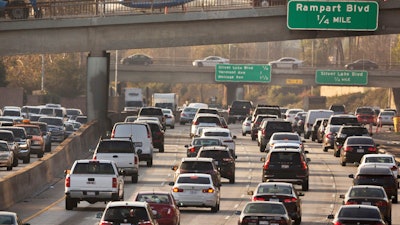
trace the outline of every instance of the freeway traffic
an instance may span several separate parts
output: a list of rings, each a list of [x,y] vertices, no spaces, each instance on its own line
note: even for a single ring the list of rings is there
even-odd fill
[[[259,159],[266,154],[261,153],[256,143],[248,136],[241,136],[241,128],[239,124],[230,125],[233,134],[237,136],[236,143],[236,153],[238,157],[236,163],[236,183],[231,185],[227,179],[222,179],[221,196],[221,205],[219,213],[211,213],[209,209],[199,208],[181,208],[181,224],[215,225],[228,224],[237,224],[238,217],[235,212],[242,209],[245,203],[249,201],[251,196],[247,195],[247,191],[254,190],[257,184],[261,182],[261,169],[263,164]],[[321,225],[330,223],[326,216],[337,211],[343,201],[338,196],[345,193],[351,184],[351,180],[347,175],[355,173],[357,167],[353,165],[341,166],[338,159],[332,156],[332,151],[323,152],[320,144],[307,139],[305,147],[310,153],[306,156],[311,159],[310,166],[310,186],[309,191],[305,191],[302,200],[303,215],[302,224],[315,225]],[[48,225],[81,224],[98,224],[99,220],[95,215],[104,210],[105,204],[101,202],[92,205],[82,201],[74,211],[66,211],[64,203],[64,179],[60,177],[51,187],[36,196],[14,205],[8,210],[18,212],[24,221],[34,224]],[[181,158],[186,156],[185,144],[189,144],[189,130],[190,126],[176,125],[175,129],[166,130],[165,153],[155,151],[153,167],[147,167],[142,161],[139,176],[139,180],[136,185],[126,181],[125,188],[125,200],[132,199],[135,193],[140,190],[170,190],[169,182],[173,180],[173,172],[170,168],[179,162]],[[400,225],[400,215],[396,214],[400,209],[399,204],[393,204],[393,225]],[[301,189],[300,185],[295,187]]]

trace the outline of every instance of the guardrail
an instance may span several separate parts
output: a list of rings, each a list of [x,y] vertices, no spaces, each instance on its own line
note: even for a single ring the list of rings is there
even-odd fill
[[[203,11],[242,9],[256,7],[267,7],[280,5],[284,5],[288,2],[285,0],[133,0],[111,1],[104,0],[86,1],[81,0],[61,1],[42,1],[38,2],[31,0],[31,3],[10,4],[4,8],[0,8],[0,16],[7,19],[2,21],[15,20],[40,19],[74,17],[100,17],[120,15],[133,15],[175,13],[179,13]],[[178,3],[179,5],[170,7],[170,6]],[[188,2],[180,4],[178,2]],[[10,0],[11,3],[16,0]]]

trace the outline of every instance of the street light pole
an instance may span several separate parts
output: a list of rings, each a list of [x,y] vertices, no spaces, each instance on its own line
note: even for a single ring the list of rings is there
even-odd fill
[[[43,94],[44,90],[44,78],[45,70],[44,61],[45,63],[44,59],[44,55],[42,53],[41,56],[42,66],[41,81],[41,91]]]
[[[115,55],[116,55],[115,58],[115,72],[114,87],[114,96],[118,96],[117,87],[118,75],[117,71],[118,65],[118,50],[116,50]]]

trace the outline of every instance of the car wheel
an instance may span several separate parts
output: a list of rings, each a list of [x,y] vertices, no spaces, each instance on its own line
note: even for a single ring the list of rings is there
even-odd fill
[[[243,132],[242,130],[242,136],[246,136],[246,132]]]
[[[230,184],[234,184],[235,182],[235,174],[232,175],[234,176],[230,178],[229,181]]]
[[[164,152],[164,145],[162,145],[161,147],[160,145],[159,152]]]
[[[13,167],[17,167],[19,164],[18,158],[16,156],[13,160],[13,164],[12,165]]]
[[[13,167],[12,168],[12,164],[11,166],[7,166],[6,170],[9,171],[11,171]]]
[[[29,163],[30,163],[30,154],[24,158],[23,161],[24,164]]]
[[[397,190],[393,199],[392,198],[392,203],[398,203],[398,195]]]
[[[299,217],[294,220],[295,221],[294,224],[296,225],[300,225],[302,220],[302,219],[303,218]]]
[[[345,161],[341,161],[341,166],[346,166],[346,162]]]
[[[252,135],[251,136],[251,140],[254,140],[252,141],[256,140],[256,136]]]
[[[174,126],[170,126],[171,129],[174,129]]]
[[[45,148],[45,152],[51,152],[51,143],[50,145],[46,145]]]
[[[335,157],[339,157],[340,155],[340,151],[335,149],[334,151],[334,155]]]
[[[326,152],[328,151],[328,147],[323,147],[323,151]]]
[[[215,213],[218,212],[219,204],[218,203],[213,207],[211,207],[211,212]]]
[[[261,144],[260,145],[260,149],[259,147],[260,151],[260,152],[264,152],[266,147],[267,146],[265,146]]]
[[[302,186],[302,191],[308,191],[309,189],[309,180],[307,179],[303,181]]]
[[[42,158],[44,154],[43,151],[42,153],[38,153],[37,156],[38,158]]]
[[[65,200],[65,209],[68,210],[73,210],[74,206],[76,207],[77,206],[77,202],[73,199],[69,198],[71,197],[66,197]]]
[[[133,183],[137,183],[138,181],[138,174],[135,174],[131,176],[131,182]]]
[[[147,161],[147,167],[152,167],[153,163],[153,159],[151,159]]]

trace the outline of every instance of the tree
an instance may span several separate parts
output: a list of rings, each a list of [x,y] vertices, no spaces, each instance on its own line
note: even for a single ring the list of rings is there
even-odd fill
[[[6,68],[3,61],[0,61],[0,87],[5,87],[9,84],[8,83],[6,79],[6,74],[7,76],[6,69]]]

